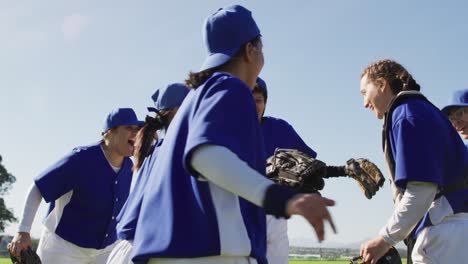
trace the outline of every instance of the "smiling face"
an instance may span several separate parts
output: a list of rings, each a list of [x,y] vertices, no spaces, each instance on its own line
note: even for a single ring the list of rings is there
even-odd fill
[[[374,112],[378,119],[382,119],[387,111],[390,103],[394,96],[395,96],[392,92],[388,83],[383,79],[379,80],[378,82],[369,80],[367,74],[361,78],[360,87],[360,92],[363,97],[364,107],[369,109]]]
[[[120,156],[128,157],[133,155],[136,136],[140,126],[134,125],[125,125],[123,126],[119,126],[110,130],[106,134],[105,139],[108,143],[109,149],[116,154]]]
[[[468,139],[468,107],[454,107],[450,109],[449,108],[448,117],[449,119],[455,128],[464,139]]]

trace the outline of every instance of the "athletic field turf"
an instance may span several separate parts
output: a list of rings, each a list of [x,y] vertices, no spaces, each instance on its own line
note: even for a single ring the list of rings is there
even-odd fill
[[[342,259],[344,260],[291,260],[290,259],[289,264],[349,264],[350,262],[350,260]],[[403,259],[403,264],[406,264],[406,259]],[[1,262],[0,264],[2,264]]]
[[[290,260],[289,263],[292,264],[349,264],[349,260]],[[4,258],[0,259],[0,264],[11,264],[11,261],[7,258]],[[407,260],[403,260],[403,264],[405,264]]]

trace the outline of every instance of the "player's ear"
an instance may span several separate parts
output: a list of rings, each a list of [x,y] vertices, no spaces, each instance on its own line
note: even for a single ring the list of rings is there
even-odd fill
[[[381,77],[375,80],[376,87],[377,86],[382,92],[386,90],[391,89],[389,84],[387,80]]]
[[[258,51],[258,47],[257,47],[251,42],[249,42],[245,44],[244,54],[244,58],[247,62],[252,63],[255,59],[257,55]]]

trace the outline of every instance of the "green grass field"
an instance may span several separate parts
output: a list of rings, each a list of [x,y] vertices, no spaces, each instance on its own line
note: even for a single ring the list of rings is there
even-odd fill
[[[341,260],[291,260],[290,259],[289,264],[349,264],[350,262],[350,260],[343,259]],[[406,264],[406,259],[403,259],[403,264]],[[2,264],[1,261],[0,264]]]
[[[289,264],[349,264],[349,260],[291,260],[290,259]],[[11,263],[10,259],[6,258],[1,258],[0,260],[0,264],[11,264]],[[407,260],[403,260],[403,264],[405,264]]]
[[[349,264],[350,260],[290,260],[289,263],[292,264]]]

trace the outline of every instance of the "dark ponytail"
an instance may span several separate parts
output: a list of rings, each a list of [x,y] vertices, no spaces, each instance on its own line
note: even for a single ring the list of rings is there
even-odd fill
[[[249,42],[250,43],[255,46],[257,46],[260,42],[261,44],[261,35],[258,35],[258,36],[242,45],[238,52],[227,62],[217,67],[212,68],[199,72],[190,72],[188,77],[189,78],[185,80],[185,85],[191,89],[195,89],[201,85],[214,73],[220,70],[223,66],[227,64],[234,59],[241,57],[245,52],[246,46]]]
[[[168,122],[166,117],[165,117],[168,111],[161,111],[156,114],[156,117],[146,116],[145,122],[142,128],[138,132],[136,136],[134,156],[134,162],[133,171],[138,170],[142,165],[145,158],[149,156],[153,148],[153,141],[157,138],[156,131],[168,127]]]
[[[217,71],[220,67],[214,67],[216,68],[212,68],[199,72],[190,72],[187,80],[185,80],[185,85],[191,89],[195,89],[204,83],[211,75]]]

